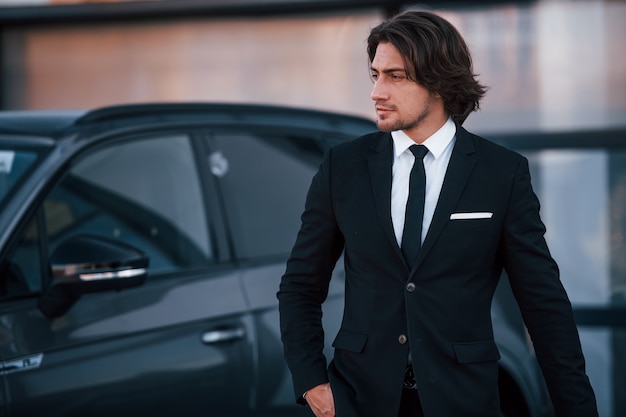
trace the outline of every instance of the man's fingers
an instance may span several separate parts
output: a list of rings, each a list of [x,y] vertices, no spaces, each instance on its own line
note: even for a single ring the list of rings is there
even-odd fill
[[[334,417],[335,413],[334,404],[334,400],[330,386],[330,384],[326,383],[315,387],[308,391],[306,397],[306,401],[316,417]]]

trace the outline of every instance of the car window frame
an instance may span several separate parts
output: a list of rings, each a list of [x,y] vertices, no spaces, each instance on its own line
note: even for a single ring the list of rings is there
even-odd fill
[[[0,301],[39,297],[51,283],[51,276],[47,270],[50,256],[43,203],[71,169],[84,158],[93,153],[118,143],[164,136],[168,134],[176,134],[185,135],[190,143],[196,165],[195,170],[197,174],[203,203],[203,213],[206,219],[208,238],[215,252],[213,263],[178,271],[173,271],[157,274],[159,279],[171,279],[181,275],[194,274],[200,271],[223,269],[223,265],[233,262],[231,247],[228,243],[222,209],[214,196],[218,196],[215,182],[205,157],[208,153],[206,141],[208,127],[192,127],[184,125],[165,126],[161,125],[147,128],[140,126],[130,131],[106,133],[86,143],[81,143],[81,136],[74,137],[74,144],[78,143],[69,156],[56,163],[50,175],[26,208],[0,254],[0,262],[10,258],[14,253],[31,221],[36,218],[37,222],[41,287],[40,291],[16,295],[0,295]],[[42,162],[54,152],[51,148],[42,160]],[[89,139],[89,132],[85,132],[84,137]],[[56,147],[64,145],[60,143]]]

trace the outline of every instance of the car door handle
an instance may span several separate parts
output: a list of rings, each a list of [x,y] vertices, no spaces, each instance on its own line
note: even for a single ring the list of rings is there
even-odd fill
[[[239,326],[235,328],[231,328],[215,330],[205,332],[202,336],[202,342],[205,344],[211,344],[232,341],[242,339],[245,335],[245,330]]]
[[[38,368],[41,364],[43,359],[43,354],[39,353],[34,355],[13,360],[1,363],[0,374],[6,374],[16,372],[25,371]]]

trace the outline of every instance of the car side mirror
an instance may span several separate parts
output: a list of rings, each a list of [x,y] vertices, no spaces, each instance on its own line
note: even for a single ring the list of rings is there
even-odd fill
[[[50,318],[61,316],[84,294],[129,288],[141,285],[146,281],[149,261],[148,256],[138,249],[120,241],[92,235],[76,235],[61,243],[50,256],[50,266],[52,274],[50,286],[43,292],[38,304],[40,311],[46,316]]]

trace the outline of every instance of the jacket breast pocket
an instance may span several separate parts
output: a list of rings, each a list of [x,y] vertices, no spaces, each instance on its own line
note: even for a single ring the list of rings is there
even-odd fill
[[[492,227],[493,223],[493,219],[461,219],[457,220],[449,220],[447,226],[450,229],[488,229]]]
[[[493,339],[471,342],[456,343],[452,345],[457,362],[465,364],[475,363],[492,362],[499,360],[500,356],[497,346]]]
[[[356,353],[362,352],[365,346],[368,336],[367,334],[360,333],[347,330],[343,329],[340,329],[332,345],[335,349],[341,349]]]

